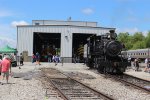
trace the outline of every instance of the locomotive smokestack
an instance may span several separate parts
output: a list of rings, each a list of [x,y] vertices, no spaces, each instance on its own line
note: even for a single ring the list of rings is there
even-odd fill
[[[111,30],[108,32],[112,33],[115,33],[115,30]]]
[[[115,30],[111,30],[109,31],[110,33],[110,39],[114,39],[115,40],[117,36],[117,33],[116,35]]]

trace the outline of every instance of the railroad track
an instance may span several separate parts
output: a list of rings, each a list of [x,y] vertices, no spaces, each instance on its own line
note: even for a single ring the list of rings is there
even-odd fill
[[[79,81],[72,78],[63,74],[62,72],[52,71],[51,71],[52,73],[51,75],[47,73],[50,73],[47,69],[44,73],[44,74],[47,78],[50,83],[53,84],[53,85],[60,96],[65,100],[114,100],[114,99],[94,89],[93,89],[90,87],[80,82]],[[53,75],[52,74],[53,74],[57,75],[57,77]],[[44,71],[43,69],[42,71]],[[54,73],[55,72],[57,73]],[[53,76],[55,77],[52,77]]]
[[[125,84],[133,87],[139,89],[148,93],[150,93],[150,88],[146,88],[149,87],[150,87],[150,81],[144,80],[130,75],[124,74],[122,75],[116,75],[118,76],[112,75],[106,75],[107,77],[112,78]]]

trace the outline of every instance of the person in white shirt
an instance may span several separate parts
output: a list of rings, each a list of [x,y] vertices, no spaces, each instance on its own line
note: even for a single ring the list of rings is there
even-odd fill
[[[149,62],[147,57],[145,60],[146,67],[145,65],[144,73],[145,71],[146,73],[149,69]]]

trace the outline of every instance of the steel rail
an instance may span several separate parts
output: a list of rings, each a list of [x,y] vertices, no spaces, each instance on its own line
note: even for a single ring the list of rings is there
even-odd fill
[[[90,87],[87,85],[78,80],[75,79],[69,76],[68,76],[61,72],[62,74],[75,81],[79,83],[84,86],[90,90],[91,90],[98,95],[103,97],[107,100],[116,100],[106,95],[95,89],[91,87]]]
[[[57,92],[62,98],[62,99],[67,100],[71,100],[67,98],[58,87],[57,88],[55,84],[53,84],[53,83],[50,79],[50,83],[54,86],[52,87],[55,88]],[[49,82],[49,77],[45,75],[47,74],[44,73],[43,74],[47,79]],[[46,90],[46,92],[47,92],[47,91]]]
[[[47,79],[48,79],[51,84],[52,82],[52,84],[55,88],[59,95],[65,100],[71,100],[68,96],[67,98],[67,94],[66,96],[60,88],[59,90],[59,88],[56,84],[56,83],[51,80],[60,79],[65,79],[72,80],[76,82],[88,90],[93,92],[93,93],[99,97],[101,97],[106,100],[116,100],[114,99],[113,98],[108,96],[104,94],[99,91],[92,88],[87,85],[86,85],[80,81],[77,80],[67,75],[60,71],[60,73],[68,77],[66,78],[51,78],[47,76],[46,75],[46,73],[43,73],[45,77],[47,77]]]
[[[127,81],[123,79],[119,78],[118,77],[113,75],[108,75],[107,73],[107,76],[111,76],[108,78],[112,78],[116,80],[121,82],[122,83],[126,84],[135,88],[138,89],[142,90],[148,93],[150,93],[150,90],[142,87],[142,86],[137,85]],[[134,77],[129,75],[127,76],[135,78],[140,79],[140,78]],[[141,80],[142,80],[143,79],[141,79]],[[145,80],[144,79],[144,81],[145,81]],[[148,80],[148,82],[149,82],[149,81]]]

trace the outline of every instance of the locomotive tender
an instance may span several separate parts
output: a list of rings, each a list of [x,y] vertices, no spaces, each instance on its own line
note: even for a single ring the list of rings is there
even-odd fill
[[[86,65],[91,68],[95,68],[101,73],[105,73],[118,74],[122,74],[126,70],[128,63],[127,58],[121,54],[122,49],[123,51],[124,46],[120,42],[116,40],[117,36],[117,35],[114,30],[110,30],[110,33],[107,33],[104,35],[97,36],[95,35],[92,36],[87,39],[88,43],[84,45],[84,57],[86,60]]]

